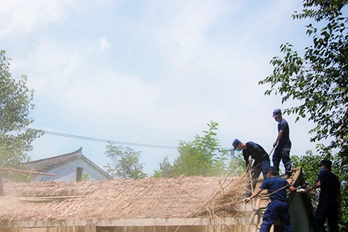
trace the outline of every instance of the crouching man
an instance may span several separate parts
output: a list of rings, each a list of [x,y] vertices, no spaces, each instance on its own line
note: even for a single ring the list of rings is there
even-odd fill
[[[245,198],[244,197],[243,201],[248,202],[253,198],[259,195],[263,190],[267,189],[271,200],[265,212],[264,211],[263,221],[259,232],[269,232],[270,228],[274,222],[276,218],[279,218],[284,232],[292,232],[292,229],[290,221],[290,216],[288,210],[288,201],[286,193],[286,189],[289,189],[291,191],[296,191],[297,189],[289,184],[285,179],[279,177],[277,172],[273,167],[269,167],[266,174],[268,178],[261,184],[260,188],[255,190],[251,197]]]

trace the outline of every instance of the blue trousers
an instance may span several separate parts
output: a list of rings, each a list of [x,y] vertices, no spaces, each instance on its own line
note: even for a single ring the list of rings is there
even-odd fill
[[[273,156],[273,159],[272,159],[274,167],[279,174],[279,169],[280,161],[282,161],[283,165],[284,165],[286,174],[291,174],[291,161],[290,157],[291,143],[289,140],[286,144],[282,145],[278,145],[275,149]]]
[[[264,180],[268,178],[267,177],[266,174],[268,169],[270,165],[270,161],[266,159],[261,162],[257,162],[255,161],[253,165],[251,173],[253,182],[253,189],[255,189],[257,180],[262,172]]]
[[[316,232],[325,232],[325,227],[324,225],[327,218],[328,221],[328,226],[330,230],[330,232],[337,232],[339,231],[338,226],[338,207],[337,203],[325,203],[319,202],[318,209],[317,207],[316,214],[316,219],[315,224]]]
[[[282,226],[283,232],[292,232],[292,229],[290,221],[290,216],[288,212],[288,202],[278,201],[275,200],[270,203],[269,204],[265,212],[264,211],[263,221],[260,230],[260,232],[269,232],[270,228],[274,222],[275,218],[279,218]]]

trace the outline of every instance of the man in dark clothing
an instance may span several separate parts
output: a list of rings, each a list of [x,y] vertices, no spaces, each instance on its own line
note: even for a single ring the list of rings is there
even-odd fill
[[[287,200],[286,189],[288,189],[292,191],[296,191],[296,188],[292,186],[284,179],[277,176],[278,174],[274,167],[269,167],[267,174],[268,178],[262,183],[259,189],[255,190],[253,194],[248,198],[244,198],[243,201],[248,202],[253,198],[259,195],[263,190],[267,189],[270,196],[271,201],[268,206],[264,213],[263,220],[260,230],[260,232],[268,232],[273,223],[276,218],[279,218],[282,226],[283,232],[292,232],[292,229],[290,221],[290,216],[288,212],[288,204]]]
[[[290,156],[291,143],[289,135],[290,134],[289,130],[289,126],[286,120],[282,117],[282,113],[280,109],[276,109],[273,111],[273,115],[274,119],[278,122],[278,134],[276,140],[273,144],[273,147],[276,147],[274,152],[272,161],[275,168],[278,173],[279,173],[279,167],[280,161],[281,159],[285,168],[285,175],[286,177],[290,177],[292,172]]]
[[[235,139],[232,144],[235,150],[241,151],[242,149],[243,156],[246,163],[246,168],[250,167],[249,166],[249,157],[251,157],[254,161],[251,170],[252,181],[253,189],[255,188],[257,180],[262,172],[264,179],[268,178],[267,177],[266,174],[267,170],[270,165],[270,161],[269,156],[262,146],[251,141],[244,143],[237,139]],[[247,197],[251,195],[250,186],[247,193]]]
[[[325,227],[324,225],[327,218],[330,232],[338,232],[338,217],[341,205],[340,182],[336,175],[331,172],[331,168],[332,162],[328,160],[322,160],[319,165],[321,170],[318,176],[317,183],[308,188],[308,192],[309,191],[320,187],[320,191],[319,202],[316,212],[316,232],[325,232]]]

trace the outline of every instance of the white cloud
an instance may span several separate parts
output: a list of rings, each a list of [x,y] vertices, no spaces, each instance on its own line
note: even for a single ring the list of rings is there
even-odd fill
[[[110,47],[110,43],[109,42],[105,36],[101,36],[103,37],[99,38],[99,42],[100,48],[99,48],[101,52],[103,52]]]
[[[42,0],[30,1],[10,0],[6,0],[1,2],[0,17],[1,27],[0,34],[0,38],[9,37],[13,36],[13,34],[18,32],[26,34],[35,30],[41,29],[45,26],[58,21],[64,19],[65,15],[64,9],[65,1],[48,1]]]

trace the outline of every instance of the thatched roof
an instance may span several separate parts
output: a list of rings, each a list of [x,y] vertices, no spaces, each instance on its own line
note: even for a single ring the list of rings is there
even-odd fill
[[[180,177],[178,178],[168,178],[156,179],[150,178],[141,180],[123,179],[103,181],[73,182],[57,182],[53,181],[45,182],[16,183],[12,182],[4,183],[5,196],[0,196],[0,221],[25,220],[51,220],[82,219],[86,220],[93,219],[148,218],[154,218],[158,217],[165,218],[205,217],[209,214],[228,216],[234,216],[238,211],[238,206],[243,196],[248,180],[244,177]]]

